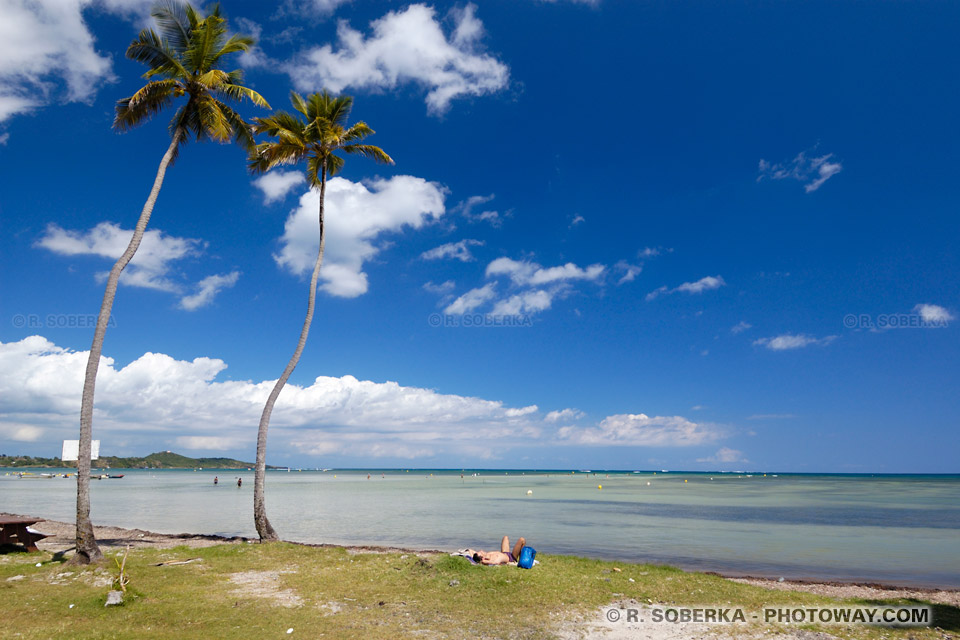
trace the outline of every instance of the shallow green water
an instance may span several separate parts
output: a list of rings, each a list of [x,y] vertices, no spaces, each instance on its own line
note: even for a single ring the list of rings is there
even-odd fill
[[[960,587],[960,476],[876,476],[691,474],[530,472],[468,471],[463,479],[457,471],[339,471],[267,473],[267,505],[271,520],[284,539],[306,542],[383,545],[455,550],[464,547],[497,548],[501,535],[523,536],[541,553],[566,553],[602,558],[675,564],[686,568],[742,574]],[[91,481],[94,523],[140,528],[167,533],[182,532],[255,536],[252,520],[252,472],[223,471],[123,470],[124,479]],[[72,521],[75,498],[75,481],[60,478],[27,480],[0,474],[0,510]],[[243,476],[244,487],[236,488],[236,476]]]

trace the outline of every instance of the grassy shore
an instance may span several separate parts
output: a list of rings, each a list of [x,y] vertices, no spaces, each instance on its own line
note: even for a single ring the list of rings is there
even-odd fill
[[[129,551],[125,573],[130,578],[123,606],[103,606],[117,572],[114,558],[123,554],[110,549],[102,566],[80,568],[49,552],[0,555],[0,638],[220,638],[562,638],[596,637],[607,606],[733,605],[756,611],[766,605],[818,605],[839,601],[813,594],[771,590],[667,567],[606,562],[565,556],[537,555],[541,563],[533,569],[473,566],[466,559],[440,554],[354,552],[341,548],[322,548],[283,543],[265,545],[240,543],[205,547],[139,548]],[[783,625],[714,626],[697,630],[697,636],[716,634],[738,637],[945,639],[960,630],[960,609],[943,604],[934,606],[935,625],[943,628],[895,629],[872,627],[787,627]],[[644,635],[608,624],[606,628],[619,637],[687,637],[663,624]],[[884,600],[885,604],[916,604],[899,600]],[[849,604],[878,604],[848,599]],[[830,635],[808,635],[819,630]],[[190,560],[184,564],[159,564]]]

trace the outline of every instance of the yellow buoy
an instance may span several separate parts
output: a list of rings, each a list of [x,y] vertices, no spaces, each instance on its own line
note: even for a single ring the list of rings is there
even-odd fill
[[[602,485],[598,485],[598,490],[602,490]]]
[[[684,482],[686,483],[689,481],[686,479],[684,479]]]

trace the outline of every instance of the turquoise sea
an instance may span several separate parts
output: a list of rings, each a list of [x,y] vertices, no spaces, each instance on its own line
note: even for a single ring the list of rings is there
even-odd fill
[[[899,476],[700,473],[464,470],[421,470],[268,471],[267,479],[267,512],[282,538],[301,542],[391,546],[452,550],[464,547],[497,548],[501,535],[524,536],[541,554],[562,553],[617,560],[662,563],[730,574],[960,588],[960,476]],[[252,521],[252,472],[229,470],[111,470],[126,475],[121,479],[91,481],[93,522],[163,532],[256,536]],[[71,521],[75,510],[75,482],[71,479],[23,479],[0,472],[0,511]]]

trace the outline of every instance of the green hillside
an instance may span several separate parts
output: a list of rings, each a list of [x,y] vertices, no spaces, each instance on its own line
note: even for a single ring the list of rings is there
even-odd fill
[[[153,453],[144,457],[125,457],[103,456],[93,462],[93,468],[186,468],[190,469],[202,467],[207,468],[241,469],[252,468],[254,463],[235,460],[230,458],[214,457],[192,458],[168,451]],[[0,454],[0,467],[32,467],[75,468],[76,464],[72,462],[65,462],[57,458],[48,458],[25,456],[12,456]]]

